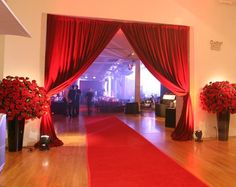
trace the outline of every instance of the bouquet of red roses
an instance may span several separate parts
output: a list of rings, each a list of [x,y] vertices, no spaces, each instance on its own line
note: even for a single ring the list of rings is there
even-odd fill
[[[35,80],[30,81],[28,77],[25,77],[27,78],[15,76],[16,77],[10,76],[5,77],[0,83],[0,113],[4,113],[8,115],[7,116],[8,120],[12,120],[15,118],[19,119],[17,120],[26,119],[30,119],[39,118],[47,112],[48,112],[49,106],[49,100],[46,95],[46,92],[44,88],[38,86]]]
[[[234,84],[231,84],[227,81],[220,81],[216,82],[211,82],[203,87],[203,88],[200,94],[200,100],[202,108],[207,111],[210,112],[216,113],[217,112],[223,112],[228,111],[231,113],[236,113],[236,87],[234,87]]]

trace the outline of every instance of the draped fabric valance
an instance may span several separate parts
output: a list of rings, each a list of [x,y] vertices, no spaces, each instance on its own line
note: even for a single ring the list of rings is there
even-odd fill
[[[45,87],[49,97],[63,90],[78,78],[93,62],[107,45],[119,29],[123,29],[122,30],[133,48],[140,59],[153,75],[166,87],[179,96],[184,96],[184,105],[180,119],[175,130],[172,135],[173,139],[180,140],[187,140],[192,139],[193,129],[192,107],[189,92],[189,66],[188,57],[189,35],[189,27],[183,26],[135,23],[126,23],[111,21],[107,21],[84,19],[74,17],[51,15],[47,15],[46,53],[45,62]],[[50,113],[43,116],[41,124],[40,133],[49,135],[51,139],[51,146],[58,146],[63,144],[56,136]]]

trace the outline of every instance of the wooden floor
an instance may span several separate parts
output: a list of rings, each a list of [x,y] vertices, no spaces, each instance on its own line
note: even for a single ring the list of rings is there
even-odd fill
[[[88,186],[87,181],[86,140],[83,119],[83,113],[79,117],[70,119],[63,116],[54,116],[55,127],[59,138],[64,142],[64,146],[52,148],[48,151],[40,151],[37,149],[24,148],[23,151],[14,153],[6,152],[6,163],[3,170],[0,174],[0,187],[59,187],[63,186],[68,187],[84,187]],[[146,138],[161,150],[194,175],[206,182],[209,186],[220,187],[232,187],[236,186],[236,138],[231,138],[226,142],[218,141],[214,139],[210,140],[205,140],[201,143],[193,141],[185,141],[181,142],[171,140],[170,135],[173,129],[164,127],[164,118],[156,118],[153,113],[148,112],[144,113],[137,115],[116,114],[118,118],[123,121]]]

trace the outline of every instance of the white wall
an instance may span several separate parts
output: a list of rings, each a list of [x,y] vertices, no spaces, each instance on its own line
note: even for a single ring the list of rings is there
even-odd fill
[[[236,78],[234,64],[236,57],[236,37],[235,33],[236,27],[236,5],[231,5],[219,4],[217,0],[121,0],[101,0],[97,1],[93,0],[42,0],[38,1],[26,0],[7,0],[9,5],[31,34],[33,38],[26,38],[14,36],[8,36],[5,38],[4,59],[4,76],[9,75],[24,75],[36,80],[43,86],[43,80],[45,40],[45,19],[46,13],[86,17],[107,18],[122,20],[131,20],[148,22],[186,25],[191,27],[190,58],[191,86],[191,92],[194,106],[195,124],[196,129],[203,129],[205,137],[211,136],[215,137],[215,128],[216,122],[214,114],[209,114],[199,108],[199,92],[202,87],[211,80],[227,80],[231,82],[236,82]],[[224,42],[220,51],[214,51],[210,50],[210,39]],[[236,123],[236,115],[231,115],[230,135],[236,135],[236,126],[233,125]]]
[[[4,78],[3,77],[3,72],[4,58],[3,59],[4,55],[4,36],[0,36],[0,79]]]

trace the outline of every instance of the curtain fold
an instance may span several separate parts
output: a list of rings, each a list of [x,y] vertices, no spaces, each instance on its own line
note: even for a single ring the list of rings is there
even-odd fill
[[[122,29],[125,35],[136,53],[147,68],[162,84],[178,96],[183,96],[184,100],[184,106],[181,113],[181,116],[177,124],[177,126],[172,134],[172,138],[176,140],[188,140],[192,139],[193,133],[193,123],[192,110],[191,99],[189,93],[189,68],[188,59],[189,37],[189,27],[183,26],[170,25],[152,24],[131,23],[127,23],[122,25]]]
[[[52,15],[48,14],[47,19],[46,51],[45,64],[45,88],[49,98],[53,95],[63,90],[72,83],[89,67],[102,51],[113,37],[120,27],[120,23],[116,22],[102,21],[98,20],[84,19],[73,17]],[[40,134],[46,134],[50,136],[51,142],[51,146],[59,146],[63,144],[63,142],[57,138],[52,121],[51,113],[43,116],[40,129]]]

